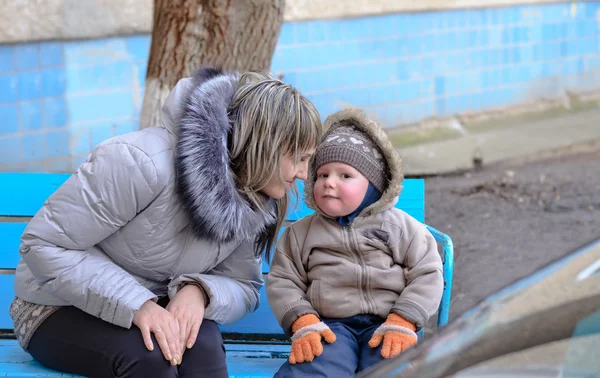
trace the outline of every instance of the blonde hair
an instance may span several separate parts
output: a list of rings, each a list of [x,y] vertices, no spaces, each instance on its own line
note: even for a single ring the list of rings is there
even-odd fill
[[[264,211],[265,196],[260,192],[276,173],[283,184],[285,179],[281,176],[280,159],[281,155],[288,155],[298,159],[301,153],[317,146],[323,131],[319,114],[314,105],[294,88],[264,72],[247,72],[240,77],[238,86],[228,110],[232,128],[229,138],[230,167],[239,189],[256,209]],[[276,200],[277,210],[276,224],[256,238],[256,251],[259,255],[265,248],[268,259],[272,247],[275,243],[280,229],[284,223],[289,201],[288,191],[281,199]],[[292,190],[297,196],[297,189],[294,184]]]

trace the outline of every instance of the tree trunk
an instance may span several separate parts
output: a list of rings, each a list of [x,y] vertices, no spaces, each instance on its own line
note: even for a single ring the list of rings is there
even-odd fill
[[[194,70],[203,65],[238,71],[259,70],[269,70],[283,19],[285,0],[154,0],[154,17],[152,39],[142,109],[140,119],[140,128],[158,126],[160,122],[160,110],[167,95],[180,78],[191,76]]]

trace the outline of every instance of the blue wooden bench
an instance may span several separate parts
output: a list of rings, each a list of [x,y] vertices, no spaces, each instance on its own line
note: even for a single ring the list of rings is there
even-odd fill
[[[30,355],[22,351],[14,338],[12,321],[8,313],[9,305],[14,296],[14,271],[20,258],[18,252],[21,235],[29,218],[35,214],[45,201],[70,175],[67,174],[33,173],[0,173],[0,376],[17,377],[65,377],[73,376],[47,369],[35,362]],[[221,328],[226,342],[228,365],[231,377],[271,377],[289,355],[290,345],[271,312],[263,289],[261,293],[261,304],[257,311],[233,325]],[[428,226],[430,231],[440,244],[443,262],[445,287],[438,313],[437,326],[441,327],[447,323],[449,313],[453,266],[453,248],[451,239],[446,235]],[[407,179],[400,199],[397,206],[420,221],[424,222],[424,181],[420,179]],[[290,210],[289,220],[294,221],[313,212],[302,203],[293,203]],[[266,261],[263,265],[263,273],[268,273],[269,267]]]

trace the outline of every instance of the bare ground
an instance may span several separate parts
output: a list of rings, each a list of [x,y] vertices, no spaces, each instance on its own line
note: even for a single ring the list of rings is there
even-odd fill
[[[426,222],[453,238],[455,250],[455,265],[451,309],[451,319],[467,310],[492,293],[516,280],[525,276],[587,242],[600,236],[600,141],[532,157],[526,160],[514,161],[487,167],[475,172],[434,177],[426,179]]]

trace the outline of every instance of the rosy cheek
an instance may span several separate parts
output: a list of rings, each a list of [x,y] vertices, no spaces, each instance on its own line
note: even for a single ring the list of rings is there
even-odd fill
[[[319,185],[319,183],[317,183],[314,187],[313,191],[313,195],[316,197],[318,197],[320,195],[321,191]]]
[[[349,198],[353,203],[358,202],[357,206],[358,205],[362,202],[362,198],[359,198],[360,196],[361,191],[356,189],[357,188],[353,188],[353,190],[349,191],[348,194]]]

